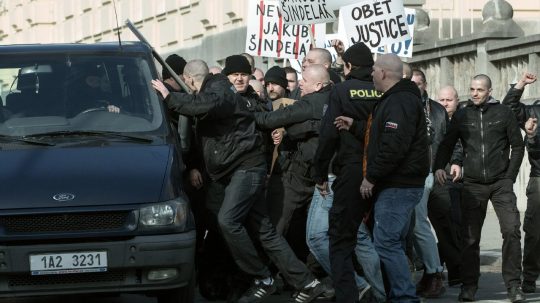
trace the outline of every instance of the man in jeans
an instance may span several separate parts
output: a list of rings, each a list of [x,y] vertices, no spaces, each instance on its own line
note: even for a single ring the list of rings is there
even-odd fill
[[[223,75],[210,75],[206,63],[201,60],[192,60],[185,66],[184,75],[186,83],[196,94],[176,93],[169,93],[161,81],[152,80],[153,87],[162,94],[168,107],[179,113],[196,117],[198,121],[196,131],[203,148],[203,155],[208,173],[213,180],[212,184],[222,188],[223,199],[218,214],[218,223],[233,257],[240,268],[256,278],[251,288],[240,298],[239,302],[257,302],[277,291],[268,266],[262,262],[248,233],[248,228],[259,241],[268,256],[278,267],[285,277],[298,291],[295,297],[296,302],[310,302],[323,291],[322,284],[314,278],[303,263],[298,260],[284,239],[278,235],[267,214],[267,207],[264,197],[264,188],[266,173],[266,163],[259,136],[256,131],[254,118],[248,107],[247,101],[236,94],[229,80]]]
[[[379,257],[374,247],[372,240],[371,233],[365,223],[361,223],[356,235],[356,244],[354,247],[354,252],[365,276],[363,277],[354,272],[354,277],[355,285],[358,289],[358,300],[361,302],[386,302],[386,295],[384,287]],[[329,250],[329,212],[332,206],[334,199],[334,193],[332,190],[332,184],[336,177],[331,175],[327,179],[328,193],[323,196],[319,190],[315,189],[308,215],[306,231],[306,240],[311,253],[327,273],[331,274],[331,266]],[[357,299],[354,296],[351,300]]]
[[[424,192],[421,200],[415,209],[415,220],[413,234],[413,241],[415,250],[424,266],[424,272],[422,278],[417,285],[417,294],[423,297],[432,298],[440,297],[445,291],[442,280],[442,276],[443,266],[442,267],[437,245],[437,241],[432,231],[433,227],[428,219],[428,203],[434,184],[432,171],[425,180]],[[413,69],[412,74],[412,80],[419,88],[426,117],[430,162],[430,169],[438,148],[440,142],[443,138],[446,131],[448,120],[448,116],[443,106],[428,97],[426,90],[427,86],[427,81],[425,75],[421,70]]]
[[[470,90],[471,100],[453,115],[449,129],[439,148],[434,165],[435,174],[439,184],[444,184],[446,180],[445,166],[449,161],[457,141],[461,139],[464,154],[463,167],[464,173],[463,177],[464,183],[462,198],[462,227],[463,247],[461,273],[462,287],[458,301],[474,301],[480,275],[480,236],[486,213],[488,201],[491,201],[498,218],[503,240],[502,251],[502,273],[510,302],[520,302],[525,299],[521,289],[521,246],[520,219],[513,188],[524,154],[524,144],[517,121],[511,110],[491,97],[491,80],[487,75],[479,74],[471,80]]]
[[[429,161],[426,120],[421,100],[420,92],[414,83],[403,78],[403,69],[401,60],[395,54],[386,54],[379,57],[374,65],[372,74],[375,88],[384,93],[373,112],[373,121],[368,121],[369,137],[367,152],[367,168],[366,175],[360,187],[361,196],[365,199],[376,196],[374,212],[374,244],[382,262],[390,285],[388,300],[392,302],[419,302],[416,292],[416,288],[412,280],[404,247],[405,239],[414,209],[422,197],[425,179],[429,171]]]

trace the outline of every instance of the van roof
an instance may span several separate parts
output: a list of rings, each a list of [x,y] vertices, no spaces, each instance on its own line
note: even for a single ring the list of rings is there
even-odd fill
[[[83,43],[75,43],[31,44],[22,44],[0,45],[0,54],[4,55],[12,53],[14,54],[29,53],[76,53],[99,53],[110,52],[114,53],[123,52],[142,52],[147,53],[151,51],[150,46],[138,41],[123,41],[121,49],[118,42],[102,42],[89,44]]]

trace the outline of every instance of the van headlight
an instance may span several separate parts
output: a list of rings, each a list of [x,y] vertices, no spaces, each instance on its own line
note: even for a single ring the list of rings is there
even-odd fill
[[[141,227],[145,228],[166,227],[178,229],[178,228],[183,229],[186,225],[187,220],[189,216],[189,210],[188,203],[180,198],[166,202],[158,203],[140,208],[139,222]]]

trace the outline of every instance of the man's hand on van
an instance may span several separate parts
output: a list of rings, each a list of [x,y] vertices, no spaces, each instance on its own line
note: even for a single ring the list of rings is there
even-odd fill
[[[203,185],[203,181],[202,176],[199,170],[195,169],[191,169],[193,170],[190,170],[189,175],[191,185],[197,189],[200,189]]]
[[[168,97],[169,91],[162,82],[162,81],[156,79],[151,81],[153,88],[159,92],[161,94],[164,99]]]

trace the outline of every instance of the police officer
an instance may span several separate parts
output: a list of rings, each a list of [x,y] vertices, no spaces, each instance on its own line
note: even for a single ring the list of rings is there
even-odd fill
[[[357,233],[365,212],[370,208],[368,201],[362,199],[359,190],[362,179],[364,140],[364,135],[368,118],[381,95],[374,87],[371,76],[372,68],[374,62],[370,49],[361,42],[352,46],[343,54],[345,81],[336,85],[331,94],[325,110],[318,147],[314,159],[314,179],[319,192],[324,196],[329,194],[328,181],[329,164],[337,151],[333,164],[333,171],[337,177],[332,186],[334,193],[334,201],[329,213],[330,260],[331,274],[334,284],[337,302],[354,302],[358,296],[358,291],[354,276],[353,262],[352,258],[357,241]],[[348,118],[354,121],[348,130],[338,130],[335,121]],[[377,284],[380,295],[384,298],[384,290],[381,280],[372,279],[368,278],[369,282]]]

